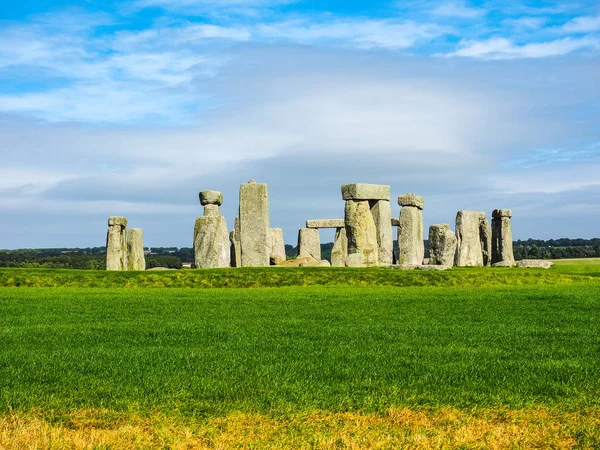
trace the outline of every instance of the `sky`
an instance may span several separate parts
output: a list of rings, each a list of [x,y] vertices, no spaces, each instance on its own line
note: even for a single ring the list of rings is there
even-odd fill
[[[513,238],[600,238],[600,4],[596,1],[505,1],[203,0],[135,0],[129,1],[5,0],[0,25],[0,248],[85,247],[105,245],[108,215],[124,215],[130,226],[144,228],[146,246],[192,247],[194,219],[202,214],[197,193],[208,188],[225,193],[221,210],[231,229],[238,206],[239,185],[252,179],[268,184],[272,227],[282,227],[286,243],[294,245],[306,219],[343,218],[342,183],[391,184],[393,216],[400,214],[396,196],[411,192],[425,197],[424,224],[454,223],[457,210],[491,211],[497,208],[513,209]],[[322,232],[322,243],[332,239],[331,233]]]

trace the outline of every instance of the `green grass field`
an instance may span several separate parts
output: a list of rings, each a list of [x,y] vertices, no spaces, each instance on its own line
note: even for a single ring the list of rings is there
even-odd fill
[[[0,448],[66,448],[437,448],[595,448],[600,445],[600,268],[599,261],[565,261],[551,270],[495,269],[454,269],[448,272],[307,268],[127,273],[6,269],[0,271],[0,350]]]

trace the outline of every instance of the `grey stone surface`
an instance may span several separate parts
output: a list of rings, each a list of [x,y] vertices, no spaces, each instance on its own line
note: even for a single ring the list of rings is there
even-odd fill
[[[219,205],[213,204],[208,204],[204,206],[204,216],[220,216],[221,214]]]
[[[208,190],[204,190],[199,193],[200,202],[202,206],[207,206],[205,205],[213,204],[218,206],[222,205],[223,201],[223,194],[218,191]]]
[[[280,228],[270,228],[271,236],[271,246],[270,261],[271,265],[276,265],[286,260],[285,246],[283,234],[283,230]]]
[[[322,219],[318,220],[306,220],[306,228],[317,228],[315,229],[324,228],[340,228],[344,227],[344,219]]]
[[[525,260],[521,260],[516,263],[516,267],[523,268],[536,268],[547,269],[551,268],[553,264],[551,261],[543,260],[527,259],[523,259]]]
[[[241,267],[241,245],[239,237],[240,233],[239,228],[239,217],[235,217],[234,229],[230,233],[230,238],[231,246],[230,251],[231,267]]]
[[[349,184],[343,185],[341,189],[343,200],[390,200],[390,185],[383,185],[359,183],[355,183],[353,184]]]
[[[411,193],[407,193],[398,197],[398,204],[403,207],[408,206],[416,207],[423,211],[424,207],[424,201],[423,197]]]
[[[336,232],[333,245],[331,253],[331,265],[335,267],[342,267],[346,266],[346,260],[348,252],[348,243],[347,238],[346,231],[345,227],[341,227],[336,230]]]
[[[145,270],[146,266],[143,242],[143,232],[141,228],[131,228],[127,230],[127,270],[134,271],[141,271]]]
[[[301,263],[298,267],[329,267],[332,265],[326,260],[309,260],[311,261],[306,261]]]
[[[421,265],[416,267],[417,270],[432,271],[443,271],[447,270],[452,269],[452,265]]]
[[[277,267],[298,267],[302,264],[306,262],[316,261],[314,258],[310,257],[303,257],[301,258],[299,257],[295,259],[283,261],[278,264],[277,263]]]
[[[269,266],[271,249],[270,244],[270,234],[269,215],[268,194],[267,185],[262,183],[256,183],[252,180],[247,184],[242,184],[240,188],[240,203],[239,207],[240,227],[241,261],[243,267],[254,266]]]
[[[119,216],[111,216],[108,220],[108,227],[106,249],[106,269],[112,271],[118,271],[127,270],[127,250],[126,229],[127,219]]]
[[[418,266],[419,265],[411,264],[394,264],[390,266],[390,268],[398,270],[416,270]]]
[[[388,265],[393,263],[393,241],[391,219],[391,206],[389,201],[385,200],[370,201],[371,210],[377,231],[377,236],[379,260],[379,265]]]
[[[396,227],[399,226],[400,222],[399,218],[392,217],[391,219],[391,223],[392,227]]]
[[[457,241],[455,233],[450,229],[449,224],[436,224],[429,227],[429,253],[430,251],[429,265],[452,266],[454,263],[454,259],[456,251]]]
[[[513,243],[511,224],[512,211],[507,209],[495,209],[492,214],[492,263],[505,262],[514,264]]]
[[[194,231],[194,255],[195,259],[194,263],[196,268],[217,268],[230,267],[230,256],[229,235],[226,223],[225,218],[221,216],[203,216],[196,219]]]
[[[493,262],[492,267],[513,267],[517,264],[513,261],[499,261],[501,262],[494,263]]]
[[[379,257],[377,237],[377,230],[373,216],[371,212],[370,203],[366,200],[362,201],[348,200],[345,206],[345,225],[348,244],[348,253],[345,264],[349,267],[360,267],[377,266],[379,263]]]
[[[108,226],[118,225],[119,226],[126,227],[128,223],[127,219],[125,217],[121,216],[110,216],[108,219]]]
[[[317,260],[321,260],[321,255],[320,238],[318,229],[300,228],[298,236],[298,258],[303,258],[308,257],[313,258]]]
[[[405,206],[401,208],[398,229],[398,243],[399,251],[398,264],[420,265],[423,263],[424,255],[424,247],[422,210],[413,206]]]
[[[491,266],[492,262],[492,229],[485,216],[485,213],[481,213],[480,220],[480,226],[479,231],[482,250],[482,262],[484,266]]]
[[[456,228],[457,248],[455,258],[455,266],[483,266],[483,251],[480,237],[481,217],[485,217],[485,213],[470,211],[458,211],[456,218]]]

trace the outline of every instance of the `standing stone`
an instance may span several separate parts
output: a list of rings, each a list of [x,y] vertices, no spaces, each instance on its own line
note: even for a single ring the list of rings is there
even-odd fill
[[[491,266],[492,262],[492,230],[490,225],[486,218],[485,213],[481,213],[480,220],[480,226],[479,231],[482,250],[482,254],[483,266]]]
[[[321,260],[320,238],[318,229],[300,228],[298,236],[298,258],[303,258],[308,257],[313,258],[317,260]]]
[[[241,267],[241,253],[240,232],[239,217],[235,217],[234,228],[230,233],[230,238],[231,246],[230,251],[231,267]]]
[[[348,245],[348,254],[346,260],[346,266],[351,267],[377,266],[379,262],[377,235],[377,230],[368,200],[356,201],[358,200],[347,200],[345,207],[345,223]]]
[[[200,201],[203,205],[205,210],[205,215],[197,218],[194,229],[194,262],[196,268],[214,268],[229,267],[231,259],[229,244],[229,235],[225,219],[220,213],[219,206],[222,202],[222,194],[217,191],[202,191],[200,194]]]
[[[453,266],[457,242],[455,233],[451,231],[448,224],[436,224],[429,227],[429,249],[430,253],[429,264],[432,265]]]
[[[423,235],[424,231],[422,213],[424,202],[423,198],[414,194],[406,194],[398,197],[398,202],[401,207],[398,229],[398,240],[399,254],[398,263],[402,265],[422,265],[424,257],[424,240]]]
[[[345,228],[339,227],[341,228],[337,228],[331,253],[331,265],[335,267],[346,267],[346,260],[348,252],[348,242]]]
[[[497,209],[492,212],[492,263],[505,262],[509,264],[514,262],[512,235],[511,223],[512,211],[508,209]]]
[[[106,269],[109,270],[116,271],[127,270],[127,249],[126,232],[127,220],[125,217],[117,216],[110,216],[108,220],[108,226],[106,250]]]
[[[249,183],[240,185],[240,204],[239,208],[240,226],[241,261],[243,267],[252,266],[269,266],[271,249],[270,244],[269,210],[268,201],[268,194],[267,185],[262,183],[256,183],[252,179]]]
[[[132,271],[141,271],[145,270],[146,266],[143,242],[143,232],[141,228],[131,228],[127,230],[127,270]]]
[[[276,265],[282,262],[286,261],[285,245],[283,235],[283,230],[280,228],[270,228],[271,238],[271,245],[270,262],[272,265]]]
[[[385,266],[393,264],[393,241],[391,219],[391,206],[389,200],[377,200],[370,202],[371,206],[371,212],[373,216],[377,232],[377,236],[379,259],[379,264]]]
[[[457,248],[455,258],[455,266],[483,266],[483,252],[480,235],[481,220],[482,216],[485,218],[485,213],[470,211],[458,211],[456,218],[456,228]]]

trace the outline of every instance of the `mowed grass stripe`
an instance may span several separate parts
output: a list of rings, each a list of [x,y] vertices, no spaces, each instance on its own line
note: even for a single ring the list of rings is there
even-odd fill
[[[567,285],[444,289],[428,287],[389,288],[329,287],[194,290],[186,289],[0,289],[0,369],[1,411],[15,411],[92,408],[139,412],[160,411],[197,417],[241,411],[250,412],[327,410],[340,412],[355,411],[383,413],[393,406],[466,408],[504,405],[515,409],[539,404],[565,409],[597,407],[600,391],[599,282]]]

